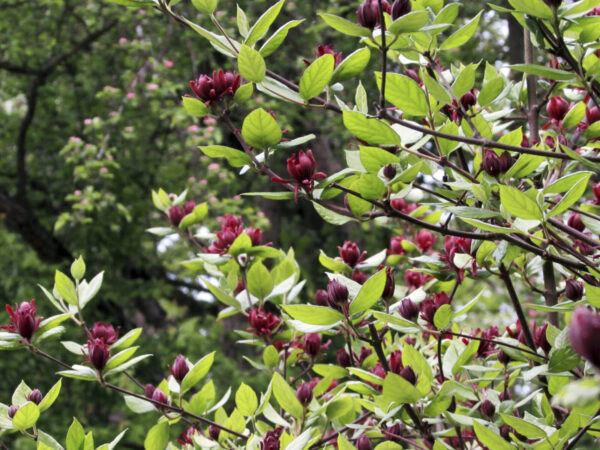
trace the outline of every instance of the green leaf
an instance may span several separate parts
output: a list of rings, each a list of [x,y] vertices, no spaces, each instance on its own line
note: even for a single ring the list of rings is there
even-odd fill
[[[279,362],[279,354],[277,350],[273,345],[268,345],[263,352],[263,362],[267,368],[272,369],[276,367]]]
[[[344,438],[342,434],[338,434],[337,441],[337,446],[338,450],[356,450],[356,447],[350,443],[347,439]]]
[[[386,86],[385,95],[387,100],[407,114],[417,117],[423,117],[427,115],[429,111],[429,107],[425,93],[416,81],[409,77],[404,75],[392,73],[388,73],[386,79]],[[379,89],[381,90],[382,81],[380,72],[376,72],[376,81]]]
[[[532,200],[518,189],[501,185],[500,188],[500,199],[503,206],[507,211],[516,217],[531,220],[541,220],[543,216],[542,212],[535,201]]]
[[[355,51],[343,60],[334,71],[329,84],[332,84],[350,79],[362,73],[366,68],[370,60],[371,53],[368,47],[364,47]]]
[[[300,20],[293,20],[288,22],[282,26],[270,37],[266,40],[258,52],[265,58],[270,55],[277,50],[284,41],[287,36],[290,29],[295,27],[302,23],[304,19]]]
[[[360,112],[348,111],[343,111],[343,121],[345,126],[353,135],[362,140],[375,145],[400,145],[400,139],[397,133],[384,121],[374,118],[369,118]]]
[[[165,450],[169,440],[169,423],[165,421],[157,424],[152,427],[149,431],[145,439],[144,444],[144,450]]]
[[[349,310],[350,314],[355,314],[360,313],[372,307],[380,299],[386,284],[386,270],[381,270],[370,277],[362,286],[358,294],[350,305]]]
[[[84,261],[82,257],[81,256],[73,262],[70,269],[72,277],[77,280],[81,280],[85,274],[86,266]]]
[[[459,217],[464,217],[474,219],[502,218],[498,212],[482,208],[457,206],[445,208],[445,211],[454,214]]]
[[[357,37],[368,37],[372,35],[369,29],[360,26],[355,23],[349,21],[338,16],[332,15],[333,14],[320,13],[321,18],[331,27],[337,31],[344,34]]]
[[[546,159],[544,156],[535,155],[527,154],[521,154],[518,158],[515,163],[506,173],[506,178],[520,178],[524,177],[528,175],[537,169]]]
[[[258,407],[258,399],[253,389],[249,386],[244,383],[242,383],[236,393],[235,396],[236,407],[241,414],[245,416],[252,416]]]
[[[261,16],[257,21],[250,29],[247,38],[245,42],[248,46],[252,46],[254,44],[264,36],[273,22],[274,22],[281,10],[285,0],[281,0],[266,11]]]
[[[259,52],[246,45],[242,45],[238,57],[238,69],[240,74],[247,80],[252,82],[259,83],[263,81],[266,75],[266,65],[263,58]]]
[[[89,302],[99,291],[102,285],[103,281],[103,272],[99,272],[89,283],[82,282],[79,286],[79,296],[80,300],[79,305],[82,311]]]
[[[43,398],[38,406],[41,413],[51,407],[58,397],[61,389],[62,383],[62,379],[59,379],[57,383],[53,386]]]
[[[244,253],[247,253],[252,246],[252,241],[249,235],[244,232],[238,235],[229,248],[228,253],[233,256],[237,256]]]
[[[562,128],[566,130],[576,126],[584,119],[586,111],[586,105],[584,102],[580,102],[569,110],[562,122]]]
[[[448,303],[439,307],[434,316],[434,324],[437,328],[442,330],[446,329],[449,323],[452,316],[452,308]]]
[[[281,129],[274,118],[262,108],[258,108],[248,114],[244,120],[242,128],[242,135],[246,142],[253,147],[264,149],[276,145],[281,141],[282,135]]]
[[[491,103],[501,94],[504,89],[505,85],[505,81],[502,76],[498,76],[486,81],[483,85],[481,90],[478,96],[478,102],[483,108]]]
[[[429,15],[427,11],[421,10],[417,10],[400,17],[391,24],[388,29],[389,32],[396,35],[404,33],[412,33],[419,30],[427,23],[429,19]]]
[[[330,54],[324,54],[308,66],[303,75],[300,81],[299,88],[299,93],[302,98],[307,101],[312,98],[318,96],[329,83],[333,74],[334,68],[334,56]]]
[[[452,100],[450,96],[444,87],[435,79],[428,74],[424,72],[424,83],[426,88],[429,93],[439,101],[443,103],[450,103]]]
[[[315,325],[331,325],[344,319],[343,314],[338,311],[331,308],[313,305],[283,305],[282,307],[286,313],[295,319],[308,324]]]
[[[157,6],[157,4],[155,0],[106,0],[111,3],[129,7],[136,7],[138,8],[148,6]]]
[[[516,10],[527,14],[531,16],[543,19],[551,20],[554,18],[554,14],[551,8],[541,0],[509,0],[509,2]]]
[[[63,273],[57,270],[55,274],[55,289],[65,301],[69,304],[74,306],[78,306],[78,297],[75,285],[72,280]]]
[[[359,146],[360,152],[360,160],[365,169],[371,173],[377,174],[381,168],[389,164],[399,163],[400,159],[395,154],[377,147]]]
[[[519,232],[519,230],[511,228],[504,227],[488,223],[478,220],[459,216],[459,219],[475,227],[484,231],[499,233],[508,233]]]
[[[252,83],[248,83],[241,85],[237,90],[234,95],[234,101],[240,103],[242,103],[250,99],[252,95],[254,90],[253,85]]]
[[[12,420],[12,424],[15,429],[20,430],[27,430],[35,425],[40,415],[40,411],[38,407],[35,403],[31,402],[27,402],[18,409]]]
[[[210,113],[210,111],[204,102],[196,98],[189,96],[182,97],[183,105],[186,111],[193,116],[198,117],[202,117]]]
[[[338,259],[336,259],[329,257],[320,249],[319,261],[323,267],[333,272],[339,272],[344,273],[349,271],[350,267],[343,262]]]
[[[514,446],[505,440],[501,436],[485,426],[480,424],[477,420],[473,420],[473,427],[476,435],[483,445],[491,449],[498,450],[513,450],[516,448]]]
[[[456,78],[452,86],[455,95],[458,99],[472,88],[475,82],[476,71],[479,65],[474,64],[470,64],[462,69]]]
[[[383,383],[383,397],[389,403],[394,402],[397,404],[414,403],[423,397],[420,391],[408,381],[402,377],[394,373],[389,372],[386,377]]]
[[[541,428],[531,423],[517,417],[511,415],[499,413],[505,423],[514,429],[518,433],[528,438],[538,438],[547,437],[546,432]]]
[[[557,205],[548,213],[548,217],[552,217],[562,213],[578,201],[584,194],[591,176],[591,173],[588,173],[585,177],[576,182],[574,186],[566,193]]]
[[[82,426],[76,418],[73,418],[73,421],[69,428],[66,439],[66,450],[79,450],[83,449],[84,442],[85,438],[85,432]]]
[[[181,221],[178,228],[184,230],[195,224],[202,222],[208,213],[208,207],[206,202],[200,204],[195,206],[192,212],[186,215]]]
[[[510,66],[511,69],[529,74],[538,76],[557,81],[565,81],[572,80],[576,76],[571,72],[562,70],[534,64],[516,64]]]
[[[255,262],[254,262],[248,271],[247,276],[247,286],[250,293],[256,297],[262,300],[272,292],[274,285],[273,279],[270,273],[260,260]]]
[[[225,158],[232,167],[242,167],[246,165],[251,165],[252,161],[250,157],[243,151],[228,147],[219,145],[214,145],[210,146],[202,146],[198,147],[204,154],[210,157],[215,158]]]
[[[139,346],[135,346],[133,347],[127,348],[110,357],[106,364],[105,369],[107,371],[112,369],[124,363],[132,357],[139,348]]]
[[[575,172],[567,175],[557,180],[553,183],[544,189],[544,194],[555,193],[560,193],[565,192],[569,190],[579,181],[585,178],[589,179],[593,172]]]
[[[289,200],[294,198],[294,193],[289,191],[284,191],[280,192],[253,192],[243,193],[242,196],[258,196],[262,197],[266,199],[275,200]]]
[[[192,4],[200,11],[206,14],[212,14],[215,10],[217,6],[218,2],[218,0],[192,0]]]
[[[440,50],[448,50],[456,48],[461,46],[470,40],[473,36],[477,30],[478,25],[483,12],[482,10],[479,14],[469,21],[462,27],[446,39],[440,46]]]
[[[115,351],[120,349],[129,347],[135,343],[142,333],[143,329],[141,328],[136,328],[131,330],[124,335],[115,342],[110,347],[111,351]]]
[[[327,222],[334,225],[343,225],[351,221],[356,220],[352,217],[346,216],[333,211],[313,201],[313,205],[318,214]]]
[[[294,391],[282,377],[279,373],[275,372],[272,379],[273,394],[280,406],[294,417],[298,419],[302,418],[303,414],[303,408],[296,396]]]
[[[190,370],[186,375],[182,381],[181,386],[181,392],[184,393],[193,387],[207,375],[210,370],[214,361],[215,352],[212,352],[199,360]]]

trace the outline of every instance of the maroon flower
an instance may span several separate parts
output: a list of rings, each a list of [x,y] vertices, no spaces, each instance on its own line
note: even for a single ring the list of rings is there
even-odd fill
[[[586,110],[586,120],[589,125],[590,125],[600,120],[600,110],[598,107],[594,106],[592,107],[587,107]]]
[[[191,213],[194,209],[196,205],[194,201],[190,200],[185,205],[181,206],[172,206],[169,210],[169,218],[170,224],[174,227],[178,227],[183,218],[187,215]]]
[[[326,54],[330,54],[334,56],[334,69],[342,62],[343,56],[343,52],[335,52],[333,46],[329,45],[319,45],[315,52],[316,57],[318,58]],[[311,66],[311,62],[303,58],[303,62],[308,66]]]
[[[348,352],[344,349],[338,349],[336,354],[337,360],[338,365],[344,368],[352,365],[350,356]]]
[[[27,400],[39,405],[43,398],[43,397],[40,391],[36,388],[28,395]]]
[[[593,185],[593,192],[596,199],[596,203],[600,203],[600,182]]]
[[[357,450],[372,450],[373,448],[371,442],[368,437],[364,434],[360,435],[356,442],[356,446]]]
[[[485,416],[489,418],[493,417],[495,413],[495,408],[494,404],[489,400],[487,399],[482,402],[482,403],[480,407],[480,412]]]
[[[544,323],[543,325],[538,328],[534,322],[533,336],[535,347],[541,348],[547,355],[550,350],[551,346],[547,339],[546,332],[548,327],[548,323]]]
[[[389,427],[384,427],[382,431],[384,435],[386,441],[390,441],[399,443],[402,442],[400,438],[402,437],[402,428],[400,424],[399,423],[395,423],[395,424]]]
[[[87,356],[89,361],[94,368],[99,371],[102,371],[106,365],[106,363],[110,357],[110,351],[109,346],[105,343],[103,338],[95,338],[88,341],[87,346],[88,354]]]
[[[567,222],[568,226],[578,231],[583,232],[585,228],[585,226],[579,214],[575,212],[571,214]]]
[[[7,414],[10,419],[14,418],[19,408],[19,406],[15,405],[11,405],[8,409]]]
[[[500,172],[502,173],[506,173],[513,165],[515,161],[514,159],[509,152],[505,151],[506,152],[503,152],[499,158],[500,166]]]
[[[428,230],[423,229],[418,232],[417,238],[417,243],[422,252],[425,252],[432,248],[434,244],[436,239],[434,234]]]
[[[572,279],[568,279],[566,282],[565,294],[568,299],[575,301],[580,300],[582,297],[584,288],[583,284]]]
[[[244,232],[244,226],[241,219],[233,215],[225,215],[219,218],[219,221],[221,225],[221,230],[215,233],[218,239],[211,244],[206,250],[207,253],[222,254],[226,254],[232,244],[238,236]],[[259,230],[252,228],[245,231],[251,230],[249,235],[253,241],[254,246],[254,240],[258,240],[262,239],[262,235]]]
[[[283,430],[281,427],[278,427],[273,430],[268,431],[265,435],[261,444],[261,450],[280,450],[280,440]]]
[[[510,358],[508,354],[506,353],[501,349],[498,352],[497,357],[499,362],[505,365],[506,365],[510,362]]]
[[[304,352],[313,360],[318,354],[320,350],[322,340],[320,334],[316,333],[312,333],[304,336],[304,346],[303,344]]]
[[[0,327],[0,329],[5,329],[22,336],[25,340],[30,341],[34,333],[38,329],[42,319],[40,318],[36,318],[37,310],[35,300],[31,300],[30,302],[23,302],[19,305],[15,305],[15,310],[12,309],[10,305],[6,305],[6,309],[10,317],[11,323]]]
[[[471,239],[467,238],[460,237],[454,236],[447,236],[445,240],[444,247],[444,258],[448,264],[452,267],[456,269],[456,267],[454,264],[454,256],[458,253],[462,253],[471,254]]]
[[[391,10],[391,14],[393,21],[411,12],[412,7],[411,0],[395,0],[392,5]]]
[[[358,8],[357,13],[358,24],[369,29],[373,30],[376,26],[380,24],[380,15],[379,4],[378,0],[364,0]],[[391,13],[391,8],[389,4],[386,0],[381,1],[385,12]]]
[[[151,399],[156,388],[151,384],[146,384],[144,388],[145,395],[146,397]]]
[[[414,321],[417,317],[419,313],[419,307],[409,298],[404,298],[400,304],[399,309],[400,315],[404,318],[408,320]]]
[[[500,159],[496,153],[492,150],[485,149],[484,152],[483,158],[481,166],[485,172],[494,177],[498,176],[501,172],[501,163]]]
[[[390,239],[390,246],[388,252],[389,254],[398,255],[402,255],[406,254],[406,252],[402,246],[402,241],[404,241],[404,236],[395,236]]]
[[[251,238],[252,244],[254,246],[259,246],[262,242],[262,232],[260,228],[248,227],[250,228],[246,228],[244,232]]]
[[[337,306],[345,305],[348,299],[349,292],[346,286],[336,280],[331,280],[328,284],[328,289],[327,289],[330,301],[334,305],[339,305]]]
[[[189,371],[189,366],[184,356],[180,354],[176,358],[174,362],[173,366],[168,366],[169,370],[177,382],[181,384],[183,380]]]
[[[559,96],[557,96],[550,99],[546,107],[546,111],[552,120],[559,121],[563,120],[567,113],[569,109],[569,105],[568,101]],[[549,2],[545,0],[547,4]]]
[[[356,282],[362,285],[366,282],[368,278],[367,274],[358,270],[354,270],[352,273],[351,279]]]
[[[157,388],[153,391],[152,397],[151,397],[153,401],[165,404],[168,404],[168,398],[166,394],[161,390]]]
[[[311,386],[310,382],[302,382],[298,387],[296,392],[296,396],[302,405],[306,407],[309,404],[313,397],[313,389]]]
[[[235,74],[229,70],[225,72],[221,69],[221,70],[213,72],[213,77],[203,74],[196,80],[190,81],[190,86],[196,95],[207,104],[220,99],[226,96],[232,97],[240,86],[240,76]]]
[[[209,435],[212,440],[218,441],[221,429],[213,425],[210,425],[209,428]]]
[[[365,360],[372,354],[372,349],[369,347],[362,346],[360,351],[358,359],[358,362],[359,366],[362,365]]]
[[[390,354],[389,361],[389,367],[392,372],[396,374],[399,374],[403,367],[402,358],[402,352],[399,350],[395,350]]]
[[[247,330],[253,332],[257,336],[261,337],[265,336],[270,337],[279,328],[281,320],[270,312],[268,314],[263,307],[250,310],[249,317],[249,322],[252,327]]]
[[[342,247],[338,246],[338,250],[343,262],[351,267],[354,267],[365,259],[367,252],[365,251],[361,252],[358,246],[355,242],[351,241],[345,241]]]
[[[547,5],[556,9],[557,8],[561,5],[562,1],[563,0],[543,0]]]
[[[177,442],[182,445],[191,444],[193,445],[194,443],[192,436],[197,433],[197,430],[193,427],[190,426],[185,429],[181,434],[179,439],[177,439]]]
[[[395,279],[392,273],[392,270],[389,266],[386,270],[386,281],[384,289],[382,293],[382,298],[385,302],[389,300],[393,297],[395,290]]]
[[[420,305],[420,310],[421,312],[420,317],[431,325],[433,326],[435,313],[437,312],[437,307],[432,299],[425,299]]]
[[[418,205],[414,203],[407,203],[407,201],[403,198],[394,198],[396,199],[392,199],[390,203],[393,209],[395,209],[406,214],[410,214],[413,211],[418,207]]]
[[[314,297],[314,301],[315,305],[322,306],[329,306],[329,295],[327,291],[322,289],[318,289],[320,290],[317,290]]]
[[[487,330],[483,330],[477,329],[474,334],[475,337],[479,336],[485,340],[481,341],[476,354],[477,357],[484,358],[491,354],[495,353],[495,344],[486,340],[492,340],[499,336],[499,332],[498,327],[492,326]]]
[[[287,161],[287,169],[289,174],[292,178],[292,180],[286,180],[274,177],[272,179],[277,182],[282,184],[295,183],[295,187],[294,191],[295,197],[295,201],[297,201],[297,195],[300,188],[303,188],[306,193],[310,195],[314,187],[315,180],[323,179],[327,176],[322,172],[315,172],[316,168],[316,162],[311,150],[309,150],[305,153],[302,149],[296,156],[295,152]]]
[[[460,102],[462,106],[465,110],[469,110],[472,107],[476,105],[477,101],[477,95],[475,89],[472,89],[466,93],[461,97]]]
[[[416,289],[422,286],[426,283],[426,275],[420,272],[410,271],[406,271],[404,275],[404,279],[407,286],[412,289]]]
[[[416,375],[414,371],[410,366],[406,366],[400,370],[399,375],[412,384],[415,385],[417,379]]]
[[[395,177],[397,172],[396,167],[391,164],[389,164],[384,167],[383,171],[383,175],[389,180],[391,180]]]
[[[117,341],[119,333],[120,328],[119,326],[116,330],[112,324],[105,324],[101,322],[96,322],[90,331],[90,338],[95,339],[102,338],[107,345],[111,345]]]

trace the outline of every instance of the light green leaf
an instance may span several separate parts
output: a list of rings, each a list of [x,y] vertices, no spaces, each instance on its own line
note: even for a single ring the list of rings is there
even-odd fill
[[[338,213],[327,208],[313,201],[313,205],[318,214],[327,222],[334,225],[345,225],[343,224],[356,220],[352,217],[346,216]]]
[[[68,430],[66,440],[66,450],[80,450],[83,448],[85,437],[85,431],[79,421],[75,418],[73,418],[73,421]]]
[[[182,381],[181,386],[181,392],[184,393],[193,387],[207,375],[210,370],[214,361],[215,352],[212,352],[199,360],[190,370],[186,375]]]
[[[417,117],[423,117],[427,115],[429,111],[429,107],[425,93],[416,81],[409,77],[404,75],[392,73],[388,73],[386,79],[386,86],[385,95],[387,100],[407,114]],[[382,81],[380,72],[376,72],[376,81],[379,89],[381,90]]]
[[[476,436],[480,440],[482,444],[491,449],[498,450],[514,450],[516,447],[509,443],[497,433],[488,428],[477,421],[473,419],[473,426]]]
[[[299,88],[299,93],[302,98],[307,101],[312,98],[318,96],[329,83],[333,74],[334,68],[334,57],[330,54],[324,54],[308,66],[303,75],[300,81]]]
[[[469,21],[462,27],[453,34],[446,39],[440,46],[440,50],[448,50],[456,48],[461,46],[470,40],[473,36],[477,30],[478,25],[483,12],[482,10],[479,14]]]
[[[370,60],[371,53],[368,47],[364,47],[355,51],[343,60],[334,71],[330,83],[331,84],[344,81],[354,77],[360,74],[365,70]]]
[[[57,270],[55,273],[55,289],[65,301],[71,305],[76,306],[78,305],[78,297],[75,285],[71,279],[63,273]]]
[[[374,118],[369,118],[360,112],[348,111],[343,111],[343,121],[345,126],[353,135],[362,140],[375,145],[400,145],[400,139],[397,133],[384,121]]]
[[[41,413],[51,407],[58,397],[61,389],[62,383],[62,379],[59,379],[57,383],[53,386],[43,398],[38,406]]]
[[[71,268],[71,274],[73,278],[77,280],[81,280],[85,274],[86,266],[84,261],[82,257],[81,256],[78,258],[72,263]]]
[[[218,2],[218,0],[192,0],[192,4],[200,11],[206,14],[212,14],[215,10],[217,6]]]
[[[266,11],[261,16],[257,21],[250,29],[245,43],[249,46],[251,46],[263,37],[266,33],[271,25],[275,20],[279,14],[282,8],[283,4],[285,0],[281,0]]]
[[[516,217],[531,220],[541,220],[543,216],[542,212],[535,201],[532,200],[518,189],[501,185],[500,188],[500,199],[502,204],[506,210]]]
[[[303,414],[303,408],[296,396],[294,391],[282,377],[279,373],[275,372],[272,379],[272,383],[273,393],[280,406],[294,417],[298,419],[302,418]]]
[[[248,144],[256,148],[264,149],[276,145],[281,141],[282,135],[281,129],[274,118],[262,108],[258,108],[248,114],[244,120],[242,128],[242,135]]]
[[[239,412],[243,415],[247,417],[252,416],[258,407],[258,399],[253,389],[249,386],[244,383],[242,383],[237,391],[235,396],[236,406]]]
[[[538,76],[557,81],[566,81],[574,79],[576,76],[571,72],[539,65],[533,64],[517,64],[509,66],[514,70]]]
[[[286,313],[295,319],[308,324],[317,325],[331,325],[344,319],[343,314],[338,311],[331,308],[313,305],[283,305],[282,307]]]
[[[333,14],[320,13],[321,18],[331,27],[337,31],[344,34],[357,37],[367,37],[371,35],[371,33],[369,29],[360,26],[355,23],[349,21],[338,16],[332,15]]]
[[[434,316],[434,324],[437,328],[442,330],[446,329],[449,323],[452,316],[452,308],[448,303],[439,307]]]
[[[573,186],[563,197],[557,205],[548,213],[548,217],[552,217],[562,213],[566,211],[582,197],[587,187],[591,174],[589,173],[585,177],[581,179],[577,182]]]
[[[383,383],[383,397],[389,403],[394,402],[397,404],[414,403],[423,397],[422,393],[417,388],[404,378],[394,373],[389,372],[386,377]]]
[[[541,0],[509,0],[509,2],[516,10],[527,14],[531,16],[543,19],[551,20],[554,18],[554,14],[551,8]]]
[[[370,277],[362,286],[358,294],[350,305],[349,310],[350,314],[355,314],[360,313],[372,307],[380,299],[386,284],[386,280],[387,278],[385,270],[381,270]]]
[[[538,438],[547,437],[546,432],[541,428],[531,423],[517,417],[511,415],[499,413],[505,423],[514,429],[518,433],[528,438]]]
[[[252,164],[251,158],[244,151],[220,145],[213,145],[211,146],[202,146],[198,147],[204,154],[212,158],[225,158],[232,167],[241,167]]]
[[[264,59],[259,52],[246,45],[242,45],[238,57],[238,69],[240,74],[247,80],[252,82],[259,83],[263,81],[266,75],[266,67]]]
[[[265,58],[270,55],[277,50],[284,41],[287,36],[290,29],[295,27],[302,23],[304,19],[300,20],[293,20],[288,22],[282,26],[270,37],[266,40],[258,52]]]
[[[169,422],[163,421],[153,426],[149,431],[145,439],[144,444],[144,450],[165,450],[169,440]]]
[[[31,402],[27,402],[18,409],[15,415],[12,420],[12,424],[15,429],[20,430],[27,430],[35,425],[40,415],[40,411],[38,407],[35,403]]]
[[[202,117],[210,113],[210,111],[204,102],[196,98],[189,96],[183,96],[182,99],[183,105],[186,111],[190,114],[196,117]]]
[[[254,262],[248,271],[247,276],[247,286],[250,293],[261,300],[268,296],[271,292],[273,290],[274,284],[273,278],[268,270],[260,260]]]
[[[186,215],[181,221],[179,225],[179,229],[185,230],[191,226],[201,222],[205,218],[208,213],[208,207],[206,202],[204,202],[195,206],[192,212]]]
[[[388,29],[389,32],[396,35],[404,33],[411,33],[419,30],[427,23],[429,19],[429,15],[427,11],[421,10],[417,10],[400,17],[391,24]]]
[[[381,168],[389,164],[399,163],[400,159],[395,154],[377,147],[359,146],[360,152],[360,160],[365,169],[371,173],[377,174]]]

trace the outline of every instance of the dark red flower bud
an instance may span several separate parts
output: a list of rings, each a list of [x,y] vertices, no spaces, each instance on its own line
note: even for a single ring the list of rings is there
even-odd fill
[[[406,271],[404,275],[405,282],[407,286],[413,289],[416,289],[424,285],[426,281],[425,275],[420,272],[410,271]]]
[[[498,176],[501,172],[501,164],[500,159],[494,151],[486,149],[484,152],[483,158],[481,166],[485,172],[494,177]]]
[[[511,442],[512,440],[510,434],[513,431],[511,427],[507,425],[503,425],[500,429],[500,435],[507,441]]]
[[[262,242],[262,232],[260,228],[248,227],[250,228],[246,228],[245,233],[251,238],[252,244],[253,246],[257,246],[261,244]]]
[[[37,310],[35,300],[31,300],[30,302],[23,302],[19,305],[15,305],[15,310],[12,309],[10,305],[6,305],[6,309],[9,315],[11,322],[11,324],[0,327],[0,329],[6,329],[21,336],[28,341],[30,340],[39,327],[42,318],[36,318]]]
[[[334,69],[342,62],[343,56],[343,52],[335,52],[335,51],[332,45],[319,45],[316,51],[316,57],[320,57],[326,54],[330,54],[334,56]],[[305,60],[303,61],[308,65],[312,64],[309,61]]]
[[[600,182],[598,183],[596,183],[593,187],[593,192],[597,202],[600,202]]]
[[[166,394],[161,390],[157,388],[153,391],[152,398],[153,401],[161,403],[166,404],[168,403],[168,399]]]
[[[351,267],[353,267],[364,260],[366,256],[366,250],[361,253],[358,246],[355,242],[349,241],[345,241],[342,247],[338,246],[338,249],[340,256],[344,262]]]
[[[144,388],[145,396],[148,398],[152,398],[153,393],[156,388],[151,384],[146,384]]]
[[[584,307],[577,307],[573,314],[569,326],[569,336],[572,347],[578,354],[588,361],[598,369],[600,369],[600,339],[597,338],[600,336],[600,315],[599,315]]]
[[[404,298],[400,304],[399,308],[399,312],[402,317],[408,320],[414,321],[417,317],[419,313],[419,307],[409,298]]]
[[[209,435],[212,440],[218,441],[221,429],[213,425],[210,425],[209,428]]]
[[[537,328],[534,325],[534,337],[533,335],[535,345],[543,350],[547,354],[551,348],[550,344],[547,339],[546,335],[546,331],[548,327],[548,322]]]
[[[399,423],[395,423],[395,424],[389,427],[384,427],[383,430],[382,430],[386,441],[391,441],[400,443],[401,442],[400,438],[402,437],[402,428],[400,424]]]
[[[391,180],[395,177],[397,172],[396,167],[391,164],[389,164],[384,167],[383,171],[383,175],[389,180]]]
[[[19,406],[15,405],[11,405],[8,409],[7,414],[10,419],[14,418],[15,415],[19,408]]]
[[[321,346],[321,338],[320,334],[316,333],[312,333],[304,336],[304,346],[303,344],[304,352],[313,360],[318,354],[320,350]]]
[[[557,96],[550,99],[546,107],[546,110],[551,119],[559,121],[563,120],[567,113],[569,109],[569,105],[568,101],[563,98],[559,96]],[[549,2],[545,0],[547,3]]]
[[[183,380],[189,371],[189,366],[184,356],[180,354],[176,358],[174,362],[173,366],[168,366],[169,370],[177,382],[180,384]]]
[[[522,148],[523,147],[530,147],[530,144],[529,139],[527,135],[523,135],[521,143]]]
[[[212,102],[220,99],[226,96],[232,97],[240,86],[240,76],[228,71],[219,70],[213,72],[213,76],[212,78],[207,75],[202,75],[196,80],[190,81],[190,85],[195,94],[202,100],[208,104]]]
[[[547,5],[551,7],[556,9],[557,8],[561,5],[562,1],[563,0],[543,0]]]
[[[336,280],[331,280],[328,285],[328,290],[329,298],[332,303],[336,305],[343,305],[347,302],[349,293],[347,288],[342,284]]]
[[[197,433],[197,429],[192,426],[191,426],[189,427],[188,427],[181,433],[180,438],[176,440],[179,444],[184,445],[188,444],[193,445],[194,443],[193,439],[193,435]]]
[[[500,167],[500,172],[502,173],[506,173],[513,165],[515,161],[514,159],[509,152],[506,151],[502,153],[503,154],[499,157]]]
[[[504,365],[506,365],[510,362],[510,358],[501,348],[498,353],[497,355],[498,361]]]
[[[595,248],[589,245],[585,242],[578,239],[575,239],[573,243],[573,247],[577,249],[582,255],[586,256],[591,255],[595,253]]]
[[[180,206],[172,206],[169,210],[169,220],[170,224],[174,227],[178,227],[181,221],[185,215],[184,212],[183,208]]]
[[[373,30],[376,26],[380,24],[380,14],[378,0],[364,0],[358,8],[357,13],[358,24],[369,29]],[[391,8],[389,4],[386,0],[382,0],[382,4],[384,11],[389,13],[391,12]]]
[[[398,255],[402,255],[406,253],[406,252],[402,246],[402,241],[404,240],[404,236],[395,236],[390,239],[390,247],[388,251],[389,254]]]
[[[416,375],[414,371],[410,366],[406,366],[400,370],[399,375],[403,378],[409,382],[414,385],[416,384],[416,379],[417,379]]]
[[[32,402],[36,404],[37,406],[42,401],[43,397],[40,391],[36,388],[28,395],[27,400]]]
[[[310,149],[306,153],[302,150],[297,154],[299,155],[293,154],[287,161],[287,169],[290,176],[300,185],[306,184],[312,180],[316,167],[316,162]]]
[[[314,301],[315,305],[322,306],[329,306],[329,295],[326,290],[320,289],[318,290],[317,290],[314,297]]]
[[[399,350],[395,350],[390,354],[389,363],[389,367],[392,372],[396,374],[399,374],[403,367],[402,360],[402,352]]]
[[[495,413],[495,408],[494,404],[489,400],[487,399],[482,402],[482,403],[480,407],[480,412],[485,416],[489,418],[493,417]]]
[[[411,12],[412,7],[411,0],[395,0],[392,5],[391,10],[391,14],[393,21]]]
[[[280,440],[283,430],[281,427],[278,427],[273,430],[268,431],[265,435],[264,439],[261,443],[261,450],[280,450]]]
[[[433,247],[436,238],[434,234],[428,230],[423,229],[418,232],[417,238],[417,243],[422,252],[425,252]]]
[[[372,354],[372,349],[369,347],[362,346],[361,348],[358,360],[359,365],[362,365],[365,360]]]
[[[386,281],[384,289],[382,293],[382,298],[385,302],[389,300],[393,297],[395,290],[395,279],[392,273],[392,270],[389,266],[386,270]]]
[[[102,338],[107,345],[111,345],[117,341],[119,333],[120,327],[114,328],[112,324],[105,324],[101,322],[96,322],[90,331],[91,338],[94,339]]]
[[[433,300],[431,299],[427,299],[420,304],[420,310],[421,312],[420,317],[427,322],[433,326],[433,321],[437,308]]]
[[[595,106],[586,108],[586,120],[589,125],[590,125],[600,120],[600,110],[598,107]]]
[[[572,279],[568,279],[566,282],[565,294],[568,299],[575,301],[579,300],[582,298],[584,287],[583,283],[578,282]]]
[[[356,446],[357,450],[372,450],[373,448],[371,442],[368,437],[364,434],[363,434],[357,439],[356,444]]]
[[[266,313],[264,306],[250,311],[249,316],[249,322],[252,328],[248,329],[248,331],[252,331],[255,335],[260,337],[265,336],[271,336],[274,331],[279,327],[281,320],[271,313]]]
[[[576,230],[581,232],[584,231],[585,227],[584,223],[583,223],[579,214],[575,212],[571,214],[567,222],[568,226]]]
[[[302,382],[298,387],[296,393],[297,398],[303,406],[307,406],[313,398],[313,390],[311,386],[310,382]]]
[[[351,279],[356,282],[360,284],[364,284],[368,278],[367,274],[358,270],[356,270],[352,272],[352,274]]]
[[[344,349],[338,349],[336,354],[337,358],[337,361],[338,365],[344,368],[348,367],[352,365],[350,356],[348,352]]]
[[[103,370],[107,362],[110,357],[110,350],[108,345],[104,342],[103,338],[94,339],[88,340],[87,346],[88,354],[88,359],[92,366],[99,371]]]
[[[503,402],[504,401],[509,400],[512,398],[512,394],[511,392],[507,390],[503,390],[499,395],[499,400]]]
[[[465,110],[469,110],[472,107],[476,105],[477,101],[477,95],[475,89],[472,89],[466,93],[461,97],[460,101],[462,106]]]

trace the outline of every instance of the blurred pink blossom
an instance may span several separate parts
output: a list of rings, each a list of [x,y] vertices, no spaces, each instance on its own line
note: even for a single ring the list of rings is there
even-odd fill
[[[218,163],[213,163],[209,164],[207,168],[208,168],[209,171],[218,170],[220,166]]]
[[[149,91],[154,91],[158,89],[159,88],[158,84],[154,83],[149,83],[147,87]]]
[[[126,37],[121,37],[118,42],[120,43],[118,44],[126,44],[128,41]]]
[[[94,122],[93,121],[91,118],[87,118],[83,121],[85,126],[90,125]]]
[[[171,60],[166,60],[165,59],[164,64],[167,68],[172,68],[174,66],[174,62]]]
[[[189,125],[187,129],[188,132],[195,133],[199,131],[199,127],[196,125]]]
[[[128,92],[126,96],[129,99],[134,99],[136,96],[137,95],[133,92]]]
[[[78,143],[82,142],[81,138],[80,138],[76,136],[71,136],[69,139],[69,141],[74,143]]]
[[[241,195],[236,195],[232,198],[235,200],[241,200],[242,196],[241,198]]]
[[[200,179],[202,180],[199,180],[199,184],[202,185],[208,185],[208,180],[204,179]]]

